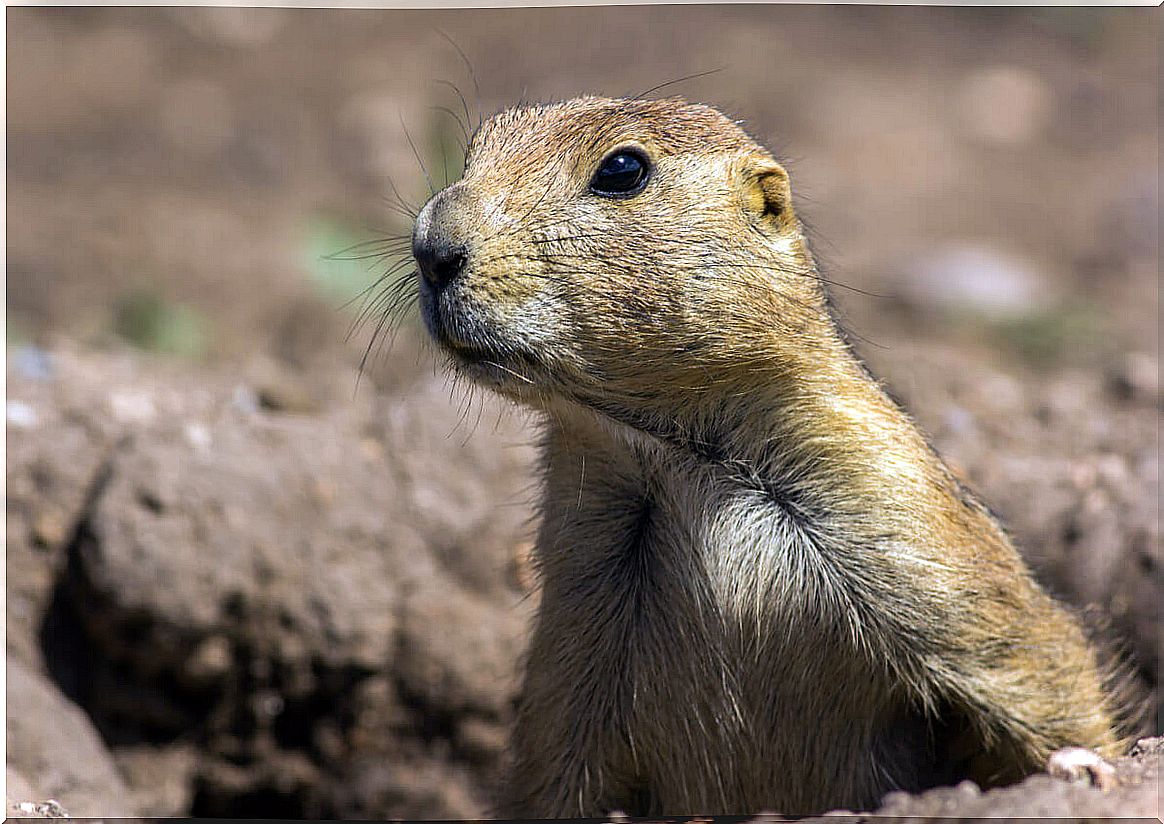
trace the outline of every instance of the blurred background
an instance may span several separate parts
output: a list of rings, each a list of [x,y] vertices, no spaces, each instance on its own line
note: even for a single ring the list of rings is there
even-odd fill
[[[485,812],[512,710],[523,631],[537,596],[529,570],[534,422],[486,397],[463,395],[436,370],[415,317],[376,337],[376,314],[359,326],[360,294],[397,261],[343,250],[411,231],[392,194],[417,207],[429,194],[421,162],[438,186],[459,173],[461,131],[450,111],[475,121],[509,105],[596,93],[621,97],[655,87],[720,107],[788,163],[800,211],[858,348],[960,472],[1004,518],[1045,584],[1087,614],[1145,697],[1145,723],[1153,728],[1162,579],[1159,525],[1159,28],[1152,10],[763,6],[624,7],[515,10],[7,9],[7,601],[9,797],[60,799],[73,815],[470,816]]]

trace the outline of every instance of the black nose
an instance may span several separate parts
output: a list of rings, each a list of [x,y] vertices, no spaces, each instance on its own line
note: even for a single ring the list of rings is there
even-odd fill
[[[438,236],[433,238],[433,232],[426,232],[413,237],[412,252],[422,274],[429,283],[438,288],[444,287],[461,273],[468,259],[467,249],[464,245],[452,243]]]

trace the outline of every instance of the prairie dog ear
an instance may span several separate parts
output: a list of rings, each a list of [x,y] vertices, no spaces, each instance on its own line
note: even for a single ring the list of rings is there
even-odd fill
[[[792,207],[791,190],[789,176],[783,167],[770,158],[762,155],[753,155],[745,161],[745,184],[747,188],[747,202],[749,207],[761,220],[773,222],[778,232],[795,229],[796,222]]]

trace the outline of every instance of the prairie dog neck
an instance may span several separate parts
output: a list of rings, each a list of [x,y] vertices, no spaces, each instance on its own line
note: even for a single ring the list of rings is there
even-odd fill
[[[958,487],[907,416],[892,403],[834,333],[800,354],[783,353],[767,380],[750,372],[747,387],[713,386],[685,403],[673,393],[639,402],[633,407],[598,397],[581,401],[587,405],[557,403],[548,408],[547,453],[549,464],[575,468],[575,498],[586,495],[585,461],[624,467],[618,482],[636,478],[645,495],[670,473],[679,473],[678,484],[688,484],[690,473],[699,470],[744,494],[758,493],[773,509],[822,534],[831,526],[860,539],[868,529],[855,529],[848,516],[867,523],[869,513],[877,513],[882,536],[897,526],[902,540],[924,528],[923,511],[948,513],[952,506],[969,514]]]
[[[891,654],[892,634],[869,630],[894,622],[893,609],[925,610],[927,594],[905,582],[919,574],[936,581],[957,574],[976,559],[945,552],[951,538],[981,545],[977,554],[1009,566],[1003,535],[986,513],[966,498],[907,418],[849,355],[841,355],[803,380],[775,379],[746,394],[718,393],[713,408],[706,398],[687,422],[641,410],[596,413],[573,404],[551,407],[544,445],[547,478],[539,562],[549,591],[558,579],[569,589],[589,571],[601,575],[604,564],[641,548],[644,524],[650,521],[659,568],[637,570],[646,577],[681,568],[686,575],[704,578],[725,614],[781,613],[790,634],[806,619],[832,627],[825,634],[876,659]]]

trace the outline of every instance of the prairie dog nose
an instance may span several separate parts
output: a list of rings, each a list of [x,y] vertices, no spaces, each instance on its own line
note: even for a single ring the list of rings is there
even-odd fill
[[[424,278],[435,288],[444,288],[463,271],[468,261],[469,253],[468,245],[458,236],[456,216],[458,204],[462,199],[460,187],[455,186],[438,193],[427,203],[417,217],[412,239],[412,253]]]

